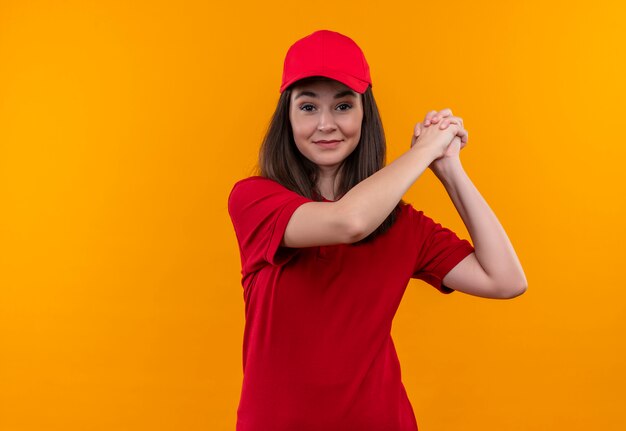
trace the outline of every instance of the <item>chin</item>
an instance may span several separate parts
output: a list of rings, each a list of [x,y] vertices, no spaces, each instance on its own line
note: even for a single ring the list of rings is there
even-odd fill
[[[346,157],[341,157],[333,156],[329,157],[309,156],[305,156],[309,161],[319,166],[330,167],[335,167],[341,163]]]

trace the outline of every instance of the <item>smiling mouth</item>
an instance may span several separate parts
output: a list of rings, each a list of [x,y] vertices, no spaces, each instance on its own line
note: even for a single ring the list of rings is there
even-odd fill
[[[330,144],[340,142],[340,140],[322,140],[320,141],[314,141],[314,143],[319,144]]]
[[[313,142],[317,145],[323,148],[327,148],[329,149],[338,147],[341,141],[330,141],[326,142],[320,141],[316,141],[318,142]]]

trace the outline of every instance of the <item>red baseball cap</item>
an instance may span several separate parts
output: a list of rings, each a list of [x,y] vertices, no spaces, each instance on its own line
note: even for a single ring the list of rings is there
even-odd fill
[[[289,49],[285,58],[280,93],[296,81],[310,76],[321,76],[331,78],[343,83],[358,93],[364,93],[368,87],[372,85],[369,66],[362,51],[356,43],[348,37],[337,32],[326,30],[319,30],[295,42]]]

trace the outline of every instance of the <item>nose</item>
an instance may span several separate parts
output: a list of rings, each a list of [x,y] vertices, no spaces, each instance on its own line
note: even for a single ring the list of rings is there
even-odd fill
[[[334,130],[336,126],[334,120],[333,113],[326,110],[322,110],[321,114],[319,115],[318,130],[321,131],[325,131]]]

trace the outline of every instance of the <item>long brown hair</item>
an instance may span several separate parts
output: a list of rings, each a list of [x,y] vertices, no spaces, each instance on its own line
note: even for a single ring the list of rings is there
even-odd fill
[[[282,92],[259,151],[258,167],[256,174],[273,180],[290,190],[315,201],[322,201],[322,194],[317,190],[318,166],[302,155],[295,144],[289,116],[291,93],[294,86],[311,80],[330,79],[322,77],[311,77],[296,82]],[[357,184],[384,167],[386,163],[386,142],[381,118],[370,85],[362,95],[363,115],[360,140],[353,152],[343,160],[339,168],[341,173],[337,194],[337,199],[341,197]],[[365,238],[355,243],[355,245],[371,241],[377,236],[387,231],[395,222],[400,208],[407,203],[402,198],[382,224]]]

